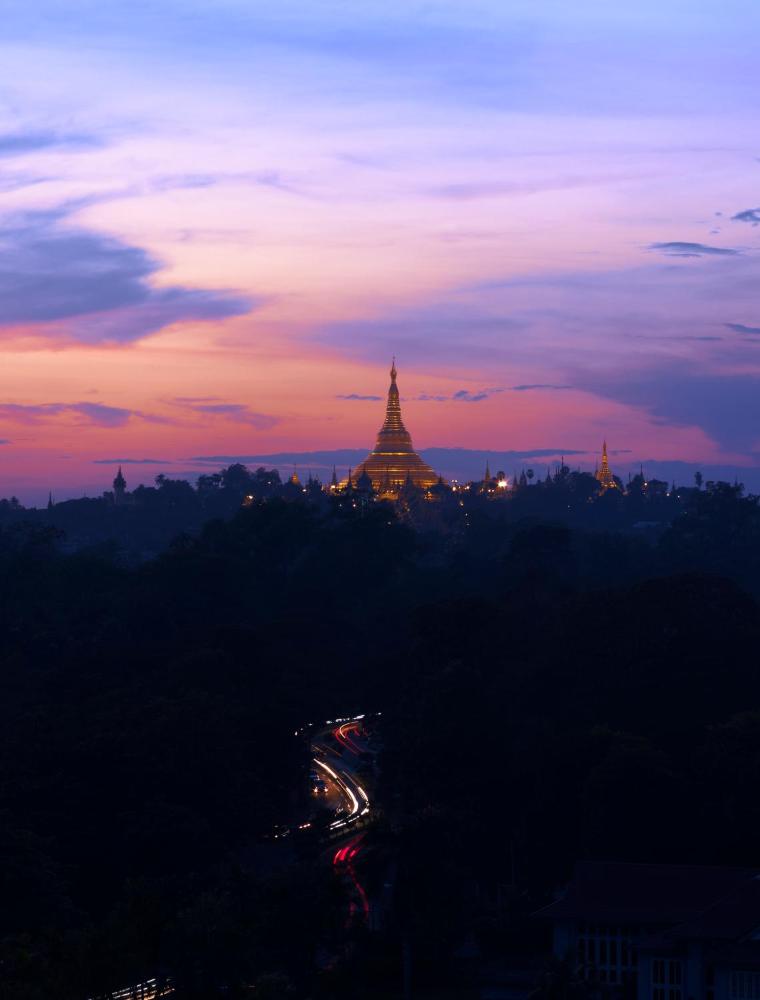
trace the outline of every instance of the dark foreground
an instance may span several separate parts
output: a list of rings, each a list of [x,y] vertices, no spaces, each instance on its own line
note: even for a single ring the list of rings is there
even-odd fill
[[[760,515],[755,501],[727,488],[700,496],[656,541],[541,522],[478,518],[461,537],[427,531],[385,509],[326,510],[274,498],[186,537],[157,558],[132,568],[102,550],[65,554],[46,526],[15,523],[0,534],[0,974],[3,1000],[81,1000],[164,976],[177,997],[396,997],[407,987],[416,996],[478,996],[484,968],[511,961],[539,972],[549,950],[545,927],[530,914],[549,901],[580,858],[757,866],[760,762],[760,573]],[[337,872],[323,818],[283,846],[270,838],[309,809],[309,741],[294,735],[305,723],[362,713],[368,707],[382,712],[374,737],[379,753],[367,766],[377,811],[355,866],[373,918],[346,921],[346,905],[364,906],[345,866]]]

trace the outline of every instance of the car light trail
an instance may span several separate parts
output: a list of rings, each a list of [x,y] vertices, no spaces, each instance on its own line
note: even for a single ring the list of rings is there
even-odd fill
[[[341,791],[350,804],[350,812],[346,818],[334,820],[329,826],[329,830],[340,829],[351,824],[369,811],[369,800],[363,788],[346,775],[342,777],[330,766],[317,758],[313,758],[313,763],[324,770]],[[354,784],[365,804],[362,809],[356,794],[344,778],[346,778]]]
[[[361,727],[358,718],[344,723],[333,731],[334,738],[356,756],[360,755],[361,749],[347,733],[352,732],[357,733]]]
[[[347,817],[335,820],[329,825],[329,829],[334,830],[341,829],[355,822],[360,818],[370,814],[370,800],[365,790],[352,775],[345,771],[341,775],[323,760],[316,757],[312,761],[327,774],[339,789],[350,805],[350,811]],[[325,752],[325,749],[315,744],[313,748]],[[349,719],[349,724],[354,721]]]
[[[365,921],[369,920],[370,908],[368,896],[356,873],[354,863],[361,851],[361,843],[364,837],[364,833],[360,833],[341,848],[337,850],[333,858],[333,866],[337,871],[348,879],[359,901],[359,908],[354,900],[350,901],[347,925],[351,923],[358,909],[361,909],[362,916]]]

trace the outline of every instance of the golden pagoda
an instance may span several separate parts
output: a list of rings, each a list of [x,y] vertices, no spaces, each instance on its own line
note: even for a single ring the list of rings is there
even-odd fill
[[[599,483],[602,493],[609,489],[617,489],[618,485],[609,467],[608,460],[606,439],[603,444],[602,459],[601,468],[596,469],[595,477]]]
[[[416,487],[428,489],[438,482],[439,478],[414,450],[411,437],[402,421],[398,388],[396,381],[397,373],[394,357],[390,373],[391,381],[388,393],[385,421],[378,434],[374,450],[369,455],[354,471],[355,481],[365,473],[371,478],[373,489],[385,495],[397,494],[400,488],[410,481]]]

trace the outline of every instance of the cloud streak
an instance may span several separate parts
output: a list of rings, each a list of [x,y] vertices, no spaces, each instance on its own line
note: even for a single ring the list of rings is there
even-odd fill
[[[170,423],[166,418],[136,410],[109,406],[101,403],[85,402],[63,403],[54,401],[53,403],[31,404],[0,403],[0,418],[10,422],[25,425],[38,425],[52,421],[59,417],[74,417],[77,423],[93,426],[112,428],[119,428],[125,426],[134,418],[153,423]]]
[[[732,221],[738,221],[751,224],[751,225],[756,226],[760,224],[760,208],[754,208],[741,211],[733,216],[732,217]]]
[[[649,244],[649,250],[659,251],[668,256],[687,258],[691,257],[714,256],[736,256],[740,254],[739,250],[731,248],[721,248],[694,242],[670,241]]]
[[[473,391],[465,389],[458,390],[451,394],[437,394],[421,393],[412,397],[403,397],[403,401],[438,402],[456,402],[475,403],[483,401],[493,395],[502,393],[506,390],[502,387],[489,388]]]
[[[756,327],[738,323],[726,323],[725,326],[729,329],[737,333],[748,336],[760,336],[760,327]]]
[[[483,401],[493,394],[502,392],[504,390],[498,389],[483,390],[475,392],[463,389],[457,391],[452,395],[451,399],[456,402],[467,402],[474,403]]]
[[[225,418],[234,422],[245,424],[259,430],[265,430],[270,429],[280,422],[280,418],[276,416],[252,411],[247,404],[211,401],[216,397],[202,398],[178,397],[173,400],[174,404],[204,416]]]
[[[574,388],[570,385],[543,383],[536,383],[534,384],[526,384],[511,386],[510,391],[524,392],[525,391],[544,390],[553,391],[570,390]]]
[[[546,391],[570,390],[574,386],[545,383],[533,383],[502,387],[490,387],[474,391],[465,389],[460,389],[449,395],[441,394],[432,394],[422,393],[414,397],[410,397],[412,401],[455,402],[475,403],[483,401],[493,396],[506,392]]]
[[[104,145],[102,138],[94,134],[82,133],[64,133],[48,130],[29,130],[7,133],[0,133],[0,157],[8,157],[35,153],[50,149],[64,149],[76,151],[83,151],[100,148]]]
[[[172,460],[165,459],[143,458],[139,459],[133,458],[109,458],[105,459],[97,459],[93,460],[93,464],[102,465],[167,465],[174,464]]]
[[[160,272],[162,265],[143,249],[97,232],[64,224],[71,206],[52,210],[24,213],[6,218],[0,225],[0,326],[11,327],[32,324],[40,335],[88,343],[135,341],[155,333],[176,322],[220,320],[248,312],[258,304],[256,300],[229,292],[183,286],[154,287],[150,280]]]

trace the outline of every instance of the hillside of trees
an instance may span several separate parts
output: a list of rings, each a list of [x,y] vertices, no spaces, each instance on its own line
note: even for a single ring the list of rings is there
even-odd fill
[[[432,986],[457,974],[457,948],[474,939],[481,955],[541,950],[541,932],[530,918],[581,857],[756,865],[760,760],[760,505],[737,487],[715,484],[683,495],[675,517],[656,534],[589,528],[495,503],[472,504],[456,527],[442,529],[409,504],[323,503],[304,494],[262,496],[240,510],[239,501],[177,533],[159,556],[132,562],[115,543],[66,550],[57,525],[16,512],[0,525],[0,975],[9,1000],[84,999],[160,973],[172,974],[180,997],[242,996],[256,982],[261,996],[367,996],[379,984],[397,982],[402,949],[412,948],[418,982]],[[320,966],[320,947],[340,922],[340,892],[316,844],[277,853],[266,848],[268,832],[294,815],[308,765],[304,743],[292,735],[303,723],[364,710],[382,710],[381,817],[371,836],[395,873],[392,904],[383,931],[352,943],[352,976]]]

